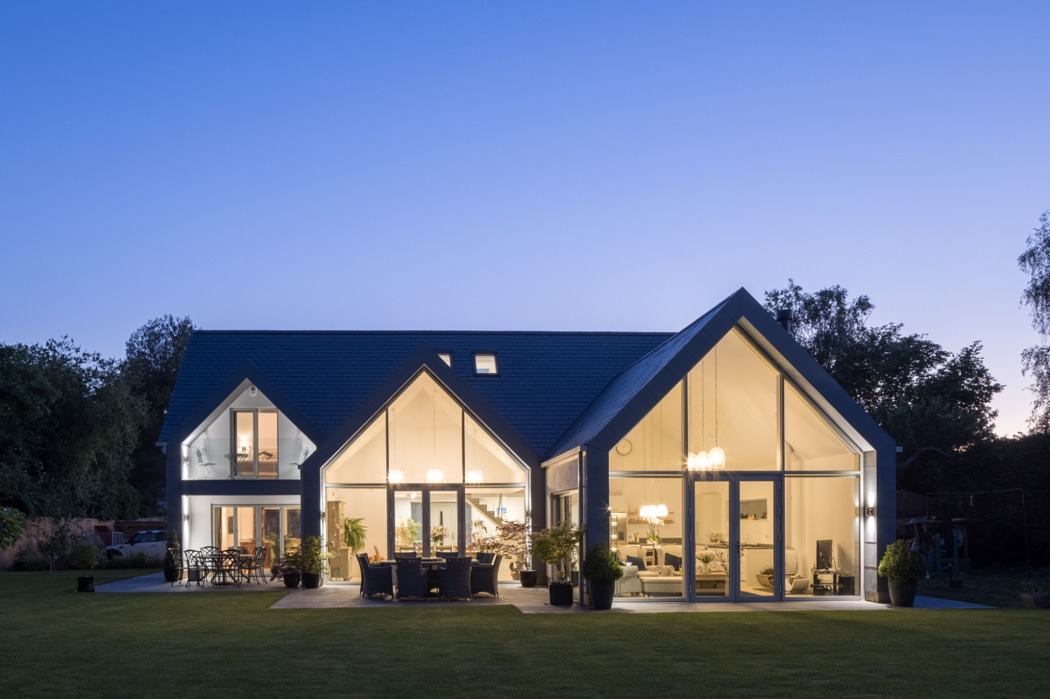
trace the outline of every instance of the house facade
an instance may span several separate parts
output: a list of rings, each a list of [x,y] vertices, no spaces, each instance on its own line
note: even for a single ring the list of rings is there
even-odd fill
[[[397,550],[470,552],[476,539],[494,535],[501,521],[531,519],[533,529],[568,521],[586,526],[585,548],[605,540],[630,564],[617,589],[621,597],[702,601],[793,600],[819,595],[885,600],[875,569],[880,551],[894,539],[895,444],[878,426],[743,288],[678,333],[408,332],[196,332],[189,342],[159,442],[167,454],[169,526],[181,532],[184,548],[265,546],[276,556],[308,535],[321,535],[335,552],[328,571],[331,579],[350,578],[350,557],[340,538],[346,518],[363,518],[367,552],[390,558]]]

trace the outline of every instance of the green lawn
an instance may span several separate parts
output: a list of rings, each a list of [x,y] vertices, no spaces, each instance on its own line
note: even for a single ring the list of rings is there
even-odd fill
[[[0,696],[249,696],[253,697],[368,696],[623,696],[636,698],[670,696],[1046,696],[1050,691],[1050,610],[800,612],[523,615],[511,606],[391,606],[378,609],[269,610],[283,592],[235,592],[191,594],[80,594],[74,592],[76,572],[0,574]],[[96,584],[121,577],[131,571],[98,571]]]

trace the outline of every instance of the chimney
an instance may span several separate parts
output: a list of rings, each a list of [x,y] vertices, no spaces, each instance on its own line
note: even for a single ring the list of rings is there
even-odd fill
[[[777,321],[788,333],[792,333],[792,323],[794,315],[792,309],[788,308],[778,310],[776,316]]]

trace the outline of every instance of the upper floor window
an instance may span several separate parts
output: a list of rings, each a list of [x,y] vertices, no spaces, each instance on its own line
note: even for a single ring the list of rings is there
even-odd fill
[[[278,478],[278,414],[276,410],[253,409],[233,409],[231,418],[232,440],[235,450],[229,457],[231,461],[230,470],[231,477],[254,478]]]
[[[441,360],[447,365],[451,367],[452,356],[450,352],[439,352],[438,355]]]
[[[496,355],[489,353],[479,353],[474,355],[475,361],[475,375],[494,375],[498,374]]]

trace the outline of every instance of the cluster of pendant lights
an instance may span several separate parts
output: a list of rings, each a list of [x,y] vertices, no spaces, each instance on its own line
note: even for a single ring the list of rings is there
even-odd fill
[[[725,455],[724,451],[721,447],[715,446],[709,451],[701,451],[697,453],[690,453],[687,458],[687,466],[688,470],[693,471],[721,470],[725,469]]]

